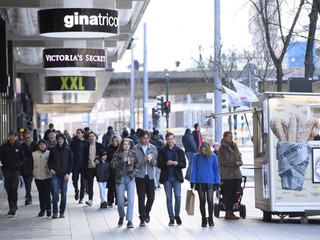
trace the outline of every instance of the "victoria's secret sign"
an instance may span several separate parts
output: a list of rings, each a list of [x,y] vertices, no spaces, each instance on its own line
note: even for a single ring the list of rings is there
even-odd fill
[[[88,32],[86,33],[93,32],[99,33],[103,36],[108,35],[114,35],[118,33],[119,22],[118,21],[118,12],[114,10],[107,9],[75,8],[62,8],[60,9],[44,9],[38,11],[39,31],[40,35],[45,35],[53,37],[57,37],[61,36],[60,32],[66,32],[65,37],[76,37],[71,33],[77,32],[79,33]],[[82,37],[91,37],[87,34],[86,35],[82,35]]]
[[[48,69],[61,68],[102,68],[104,69],[106,65],[106,61],[105,50],[101,49],[89,49],[67,48],[57,49],[56,47],[51,49],[43,49],[43,60],[44,68]]]
[[[96,78],[92,76],[51,76],[49,77],[45,77],[45,91],[95,91],[96,89]]]

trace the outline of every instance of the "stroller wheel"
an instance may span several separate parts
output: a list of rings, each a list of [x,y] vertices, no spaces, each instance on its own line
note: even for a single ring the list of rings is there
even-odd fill
[[[215,202],[214,209],[214,216],[218,218],[219,218],[220,210],[220,205],[216,203]]]
[[[240,205],[239,209],[240,213],[240,217],[244,219],[246,218],[246,206],[241,204]]]

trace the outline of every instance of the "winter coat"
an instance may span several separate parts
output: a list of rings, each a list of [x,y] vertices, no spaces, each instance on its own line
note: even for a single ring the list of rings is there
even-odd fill
[[[196,143],[193,136],[191,132],[187,133],[186,131],[185,133],[182,137],[182,142],[186,153],[189,152],[197,153],[198,152]]]
[[[138,170],[138,167],[139,163],[135,153],[133,150],[130,150],[129,153],[130,160],[130,164],[127,164],[129,163],[123,161],[122,156],[123,156],[123,152],[118,152],[117,150],[113,156],[111,163],[112,168],[115,169],[115,180],[118,185],[121,181],[121,177],[124,176],[128,176],[132,179],[134,178]]]
[[[241,160],[241,155],[235,143],[228,144],[228,143],[224,141],[223,140],[219,149],[219,163],[220,173],[221,179],[238,179],[242,177],[242,173],[241,172],[240,167],[237,163],[237,161]]]
[[[84,163],[85,156],[84,152],[84,148],[89,144],[88,140],[84,139],[85,140],[80,140],[77,138],[72,141],[71,142],[69,146],[72,150],[73,154],[73,168],[77,167],[75,166],[80,166],[82,167]]]
[[[186,160],[184,151],[179,147],[175,145],[174,147],[175,149],[175,156],[170,160],[178,161],[178,165],[176,166],[168,166],[167,163],[168,159],[167,159],[165,151],[166,151],[165,148],[169,148],[167,146],[163,147],[164,148],[159,149],[157,166],[161,169],[160,179],[160,183],[162,183],[162,184],[168,180],[168,169],[169,167],[173,167],[174,173],[177,180],[182,183],[184,180],[183,176],[182,169],[186,167]]]
[[[201,155],[197,154],[194,156],[193,163],[193,167],[190,182],[193,183],[199,183],[216,184],[220,184],[220,174],[218,164],[218,159],[216,155],[214,154],[213,153],[209,159],[206,155]]]
[[[48,163],[48,167],[56,172],[58,177],[63,177],[67,174],[71,174],[70,173],[72,169],[72,159],[73,159],[72,155],[72,151],[65,143],[60,147],[57,143],[56,147],[52,148],[50,151]]]
[[[23,175],[28,176],[32,176],[33,172],[33,162],[32,153],[37,150],[38,146],[37,146],[36,142],[32,141],[29,146],[26,142],[25,144],[25,142],[21,144],[24,153],[25,159],[24,163],[21,167],[20,170],[20,174]]]
[[[110,174],[110,163],[107,161],[102,161],[100,159],[98,164],[96,164],[96,177],[98,182],[107,182],[109,178]]]
[[[88,168],[89,158],[89,154],[90,142],[89,144],[85,146],[84,151],[84,160],[83,165],[84,175],[86,179],[87,177],[88,172],[89,166]],[[96,154],[97,156],[100,151],[101,150],[105,149],[101,143],[96,142],[95,144],[96,148]]]
[[[48,162],[50,153],[49,149],[44,152],[38,150],[32,153],[33,163],[33,175],[35,179],[42,180],[47,179],[52,177],[52,175],[48,166]]]
[[[24,162],[24,155],[23,150],[21,144],[18,143],[18,141],[14,142],[13,144],[8,141],[8,142],[1,145],[0,150],[0,158],[2,165],[2,172],[18,171],[21,169],[20,168]]]
[[[149,143],[147,147],[146,154],[144,154],[144,152],[140,143],[139,143],[133,147],[133,149],[139,162],[140,163],[139,168],[136,174],[136,177],[139,178],[145,178],[145,174],[146,170],[147,167],[147,171],[149,179],[154,179],[154,167],[157,166],[157,161],[158,153],[157,148],[153,145]],[[152,154],[153,156],[151,160],[146,162],[142,162],[145,160],[143,160],[145,156],[150,155],[148,154]]]

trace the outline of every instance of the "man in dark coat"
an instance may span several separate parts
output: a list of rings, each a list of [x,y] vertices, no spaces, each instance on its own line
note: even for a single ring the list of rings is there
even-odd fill
[[[182,137],[182,141],[185,151],[186,156],[188,160],[188,165],[186,174],[185,179],[189,181],[190,181],[191,174],[192,168],[193,158],[197,151],[196,143],[194,139],[190,129],[188,127],[185,131],[185,133]]]
[[[59,193],[61,194],[60,209],[60,218],[64,218],[64,214],[66,207],[67,193],[67,189],[69,177],[70,173],[72,169],[72,150],[67,146],[64,134],[58,134],[56,137],[57,141],[57,145],[53,148],[50,151],[48,163],[48,166],[52,175],[52,193],[53,191],[52,197],[53,213],[52,218],[54,219],[58,218],[58,205]]]
[[[20,145],[22,146],[25,158],[25,161],[20,170],[20,173],[23,178],[25,185],[24,183],[26,193],[25,200],[25,205],[29,205],[32,204],[31,188],[33,179],[33,162],[32,153],[37,150],[37,146],[36,142],[33,141],[31,132],[25,130],[24,135],[24,142]]]
[[[8,196],[9,210],[8,215],[15,215],[17,208],[18,210],[17,204],[18,196],[19,176],[19,172],[20,168],[24,162],[24,155],[22,147],[17,140],[18,133],[14,130],[10,130],[8,135],[8,139],[7,143],[2,144],[0,148],[0,159],[2,163],[2,168],[4,179],[4,187],[6,191]]]
[[[112,126],[108,126],[107,132],[103,135],[102,140],[102,144],[104,148],[108,148],[108,146],[110,143],[112,137],[114,133],[114,130]]]

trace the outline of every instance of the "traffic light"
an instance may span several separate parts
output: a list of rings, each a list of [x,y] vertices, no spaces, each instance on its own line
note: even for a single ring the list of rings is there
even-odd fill
[[[171,112],[171,102],[169,101],[165,101],[163,105],[163,111],[167,114]]]
[[[159,112],[159,114],[162,114],[163,116],[163,105],[164,97],[162,96],[157,96],[156,99],[157,108]]]
[[[222,100],[222,109],[227,108],[227,99],[226,98],[222,98],[221,102]]]
[[[153,120],[158,120],[160,117],[160,112],[158,108],[157,107],[153,107],[155,108],[152,108],[152,116]]]

